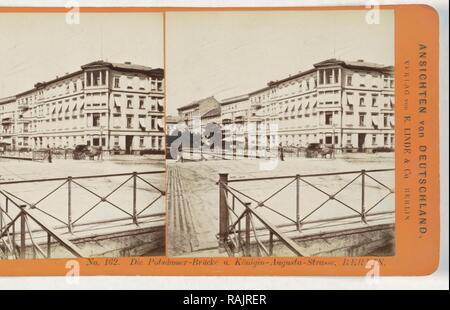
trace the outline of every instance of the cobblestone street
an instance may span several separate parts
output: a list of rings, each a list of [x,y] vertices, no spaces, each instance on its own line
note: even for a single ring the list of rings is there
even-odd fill
[[[235,179],[290,175],[341,172],[348,171],[395,168],[394,157],[392,153],[378,154],[352,154],[341,156],[334,160],[325,159],[289,158],[282,162],[278,162],[276,169],[269,171],[260,171],[262,160],[243,159],[239,160],[215,160],[179,163],[175,162],[168,163],[169,179],[168,197],[169,215],[169,255],[186,255],[191,252],[197,252],[208,251],[217,246],[218,220],[219,207],[218,200],[219,195],[217,182],[219,173],[229,173],[229,180]],[[235,188],[260,201],[266,199],[273,193],[288,183],[289,179],[235,183],[230,184]],[[295,210],[295,188],[291,185],[266,203],[278,211],[293,217]],[[353,179],[356,175],[339,175],[330,177],[319,177],[311,178],[311,183],[330,194],[337,191]],[[326,198],[323,194],[302,182],[301,187],[301,213],[305,215],[313,210]],[[353,212],[335,202],[329,202],[311,216],[311,221],[330,217],[349,215]],[[356,209],[361,205],[361,181],[356,181],[339,194],[339,198]],[[374,181],[367,181],[366,200],[368,206],[375,204],[385,193],[386,189]],[[394,189],[394,173],[384,173],[373,173],[374,177]],[[394,196],[392,195],[376,206],[376,211],[394,211]],[[261,210],[276,225],[286,224],[286,220],[267,210]]]

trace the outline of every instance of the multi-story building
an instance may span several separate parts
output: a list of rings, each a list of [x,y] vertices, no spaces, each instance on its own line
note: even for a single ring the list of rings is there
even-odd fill
[[[220,124],[221,113],[220,104],[214,97],[208,97],[178,108],[179,118],[179,123],[183,125],[187,126],[188,130],[195,131],[197,127],[200,128],[208,123],[215,123]]]
[[[165,122],[166,126],[166,131],[167,135],[171,135],[178,130],[178,126],[179,122],[178,116],[167,115]]]
[[[13,149],[26,148],[36,149],[50,147],[71,148],[79,144],[101,146],[105,150],[121,150],[126,153],[132,153],[147,149],[164,150],[164,69],[152,68],[127,62],[123,64],[101,61],[97,61],[82,66],[79,71],[69,73],[46,82],[37,83],[32,89],[8,98],[0,99],[0,142]]]
[[[245,123],[247,127],[251,124],[259,131],[257,137],[246,136],[246,145],[248,139],[254,139],[253,143],[259,146],[263,141],[265,146],[280,142],[284,146],[305,146],[310,143],[321,143],[333,145],[337,148],[348,148],[363,151],[379,147],[393,148],[395,119],[394,114],[394,70],[392,66],[386,66],[362,61],[345,61],[330,59],[316,64],[310,69],[277,81],[271,81],[263,88],[242,96],[227,99],[222,102],[222,125],[226,127],[233,123],[235,128],[239,128],[239,124]],[[277,130],[269,129],[269,124],[276,126]],[[268,130],[261,136],[259,129]]]

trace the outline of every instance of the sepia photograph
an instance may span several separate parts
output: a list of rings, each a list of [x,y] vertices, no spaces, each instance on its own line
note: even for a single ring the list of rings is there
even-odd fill
[[[72,15],[63,13],[10,13],[0,17],[0,66],[2,70],[0,87],[0,260],[44,258],[144,256],[165,255],[165,191],[164,50],[163,13],[89,13]]]
[[[168,177],[167,199],[168,203],[168,255],[174,257],[309,256],[395,256],[395,142],[394,11],[382,10],[374,20],[363,10],[311,11],[291,12],[168,12],[166,16],[167,125],[166,150]]]

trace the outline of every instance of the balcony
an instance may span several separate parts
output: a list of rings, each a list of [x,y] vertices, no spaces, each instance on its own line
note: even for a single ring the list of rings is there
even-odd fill
[[[11,124],[13,123],[13,121],[12,117],[4,117],[4,118],[2,117],[1,123],[4,125]]]
[[[29,102],[20,102],[19,100],[18,105],[18,109],[20,110],[29,109],[31,106]]]
[[[262,106],[262,104],[260,103],[252,103],[251,105],[251,109],[255,110],[259,110]]]

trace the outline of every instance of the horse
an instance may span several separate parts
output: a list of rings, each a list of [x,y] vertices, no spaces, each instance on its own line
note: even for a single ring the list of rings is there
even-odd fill
[[[330,155],[330,159],[333,158],[334,152],[334,148],[323,145],[320,150],[319,152],[322,157],[322,158],[326,158],[327,155]]]
[[[86,151],[85,153],[87,157],[91,160],[94,160],[95,157],[97,157],[97,161],[98,159],[99,161],[102,154],[102,147],[89,146]]]

